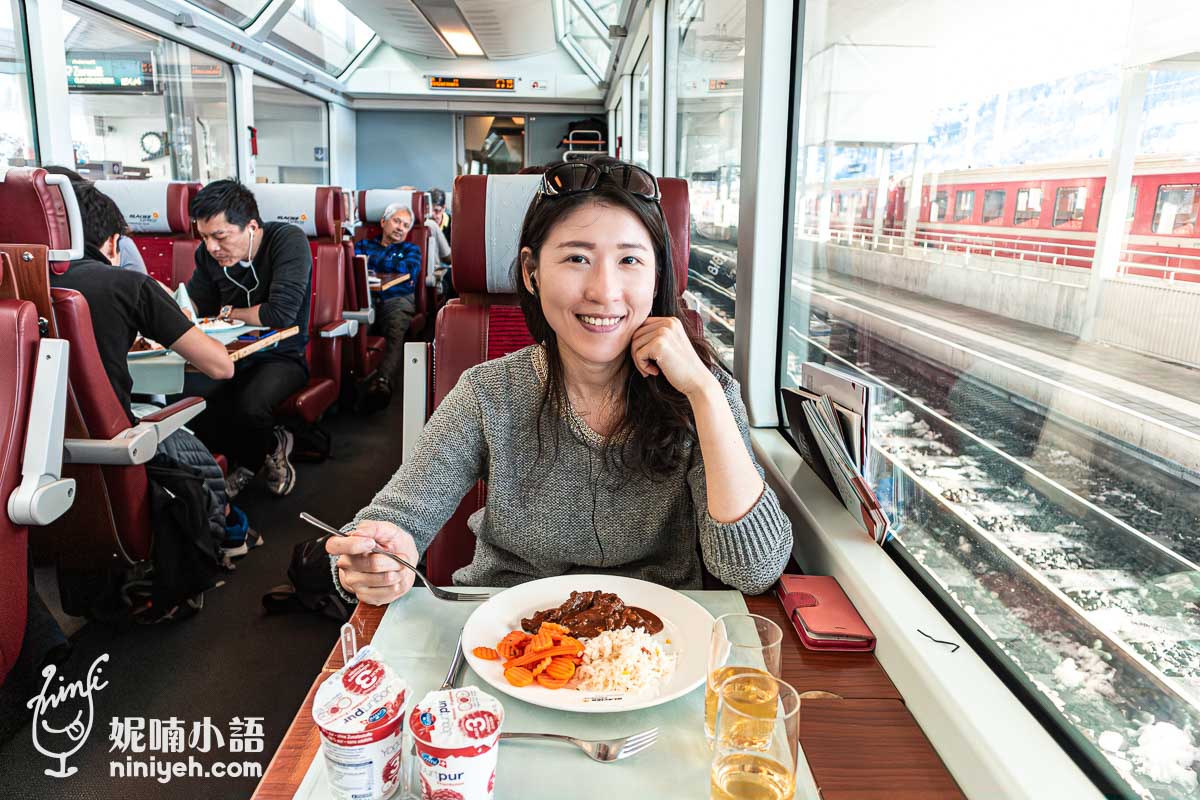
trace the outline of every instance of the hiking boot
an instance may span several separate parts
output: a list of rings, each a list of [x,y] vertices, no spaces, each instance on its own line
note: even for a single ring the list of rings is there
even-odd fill
[[[265,460],[263,469],[268,488],[272,493],[278,496],[286,496],[293,490],[296,479],[295,469],[289,459],[293,446],[294,441],[291,432],[282,426],[277,426],[275,430],[276,448]]]
[[[246,488],[255,477],[255,473],[244,467],[238,467],[234,472],[227,476],[225,480],[227,497],[230,500],[236,497],[242,490]]]

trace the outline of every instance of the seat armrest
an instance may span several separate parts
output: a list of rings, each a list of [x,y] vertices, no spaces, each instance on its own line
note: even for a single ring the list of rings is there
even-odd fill
[[[166,421],[174,415],[199,404],[202,411],[206,400],[199,397],[188,397],[180,400],[153,413],[140,418],[139,423],[157,423]],[[198,415],[198,411],[187,416],[188,421]],[[174,427],[171,432],[181,426],[182,422]]]
[[[374,323],[375,319],[375,312],[374,308],[369,307],[358,310],[349,310],[343,311],[342,316],[343,320],[356,322],[360,325],[364,325],[368,326]]]
[[[22,481],[6,501],[9,518],[17,525],[48,525],[69,509],[74,500],[75,480],[61,477],[65,423],[65,412],[68,382],[69,343],[61,339],[43,339],[39,343],[22,464]]]
[[[184,399],[140,420],[136,425],[123,431],[110,440],[95,440],[67,439],[64,443],[65,462],[74,463],[127,466],[144,464],[153,458],[160,443],[205,409],[207,403],[202,398],[192,397]]]
[[[341,321],[329,323],[323,326],[319,330],[319,337],[328,339],[346,337],[353,337],[357,332],[359,323],[354,320],[350,320],[343,318]]]

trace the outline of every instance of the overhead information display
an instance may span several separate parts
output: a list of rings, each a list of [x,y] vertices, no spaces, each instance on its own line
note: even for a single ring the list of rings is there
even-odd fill
[[[159,93],[155,76],[155,63],[151,53],[133,53],[127,54],[97,53],[73,51],[66,54],[66,74],[68,90],[76,92],[82,91],[112,93],[127,93],[142,94]]]
[[[429,85],[431,89],[454,90],[479,90],[502,91],[515,91],[515,78],[482,78],[435,76],[429,76]]]

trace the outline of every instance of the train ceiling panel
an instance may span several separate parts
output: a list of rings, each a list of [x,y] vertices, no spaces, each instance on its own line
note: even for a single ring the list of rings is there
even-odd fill
[[[457,0],[457,6],[465,17],[484,52],[492,59],[509,59],[551,52],[557,47],[553,17],[552,0],[520,0],[499,4],[492,0]]]
[[[411,0],[344,0],[344,5],[377,33],[384,42],[399,50],[436,58],[453,58],[457,56],[436,31],[425,16]]]
[[[454,58],[458,56],[479,55],[491,59],[519,58],[553,51],[557,46],[553,21],[552,0],[515,0],[502,4],[488,0],[344,0],[346,6],[365,23],[375,30],[384,42],[399,50],[436,58]],[[471,49],[476,42],[479,50]]]

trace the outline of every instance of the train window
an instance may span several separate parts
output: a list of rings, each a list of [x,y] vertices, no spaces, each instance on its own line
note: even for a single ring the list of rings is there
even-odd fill
[[[963,221],[969,221],[973,212],[975,197],[975,191],[958,191],[956,195],[955,206],[954,221],[958,222]]]
[[[945,191],[937,191],[931,204],[929,220],[935,222],[944,221],[947,215],[948,203],[948,193]]]
[[[986,190],[984,193],[984,200],[982,212],[982,222],[987,223],[1003,218],[1006,195],[1006,190]]]
[[[275,183],[326,184],[329,178],[329,146],[326,102],[274,82],[256,74],[254,78],[254,117],[258,133],[257,177]]]
[[[262,10],[268,4],[266,0],[188,0],[193,4],[202,7],[233,24],[244,28],[254,21]]]
[[[1164,185],[1159,188],[1152,225],[1153,233],[1161,235],[1193,235],[1196,231],[1198,201],[1200,201],[1200,183],[1186,185]]]
[[[328,73],[335,74],[342,72],[374,36],[372,30],[336,0],[296,0],[268,35],[267,41]]]
[[[676,3],[677,13],[668,16],[668,36],[678,41],[678,48],[666,48],[677,53],[667,65],[666,80],[674,82],[677,94],[676,155],[674,174],[689,180],[692,231],[687,300],[702,316],[706,334],[724,363],[732,365],[735,317],[735,282],[739,255],[738,224],[740,201],[740,162],[742,139],[742,82],[746,44],[746,0],[707,0],[703,3]],[[697,77],[711,75],[716,65],[723,89],[710,92],[708,82]]]
[[[605,25],[612,25],[617,23],[623,0],[585,0],[586,3]]]
[[[644,48],[637,67],[635,68],[636,80],[633,86],[634,92],[634,102],[632,107],[636,117],[633,124],[634,139],[631,155],[631,161],[647,169],[650,167],[650,48],[648,43]]]
[[[598,76],[603,74],[609,61],[611,50],[608,40],[607,29],[591,8],[585,5],[579,6],[572,0],[562,0],[566,32],[563,40],[570,42],[581,55],[590,71]]]
[[[0,93],[8,110],[0,119],[0,167],[38,165],[38,161],[33,130],[33,118],[26,51],[22,43],[24,35],[20,15],[22,4],[12,2],[0,4],[0,59],[4,64],[4,68],[0,73]]]
[[[969,31],[980,58],[959,60],[962,41],[937,42],[920,63],[879,54],[877,31],[889,21],[887,9],[804,0],[808,24],[797,41],[794,123],[806,132],[794,142],[795,208],[865,187],[863,170],[882,161],[898,188],[919,187],[920,217],[905,227],[894,207],[884,221],[892,236],[850,236],[796,219],[781,301],[779,386],[796,386],[811,362],[875,385],[864,477],[891,518],[896,537],[883,547],[955,622],[955,630],[981,653],[1097,786],[1096,796],[1200,800],[1200,536],[1200,454],[1195,369],[1200,363],[1195,314],[1175,312],[1176,298],[1200,288],[1200,254],[1195,245],[1200,182],[1195,173],[1199,71],[1149,67],[1144,96],[1128,93],[1121,49],[1187,54],[1171,24],[1129,26],[1126,7],[1089,7],[1088,26],[1055,25],[1052,36],[1039,37],[1021,15],[992,18],[981,36],[974,4],[908,4],[905,25],[884,37],[891,46],[919,41],[910,31]],[[1133,230],[1179,246],[1155,247],[1151,238],[1074,229],[1093,217],[1100,177],[1125,160],[1137,163],[1136,184],[1145,187]],[[952,62],[956,79],[926,107],[923,77]],[[878,100],[862,74],[838,74],[843,63],[855,63],[902,94]],[[937,223],[965,217],[972,193],[989,230]],[[1038,7],[1048,19],[1074,19],[1076,3],[1048,0]],[[1115,265],[1114,279],[1098,281],[1089,272],[1098,249]],[[1139,125],[1140,137],[1113,145],[1117,122]],[[1094,34],[1117,29],[1122,47],[1096,49]],[[1020,71],[996,69],[1000,58],[1019,50]],[[1062,54],[1087,52],[1094,58],[1073,61]],[[875,141],[871,148],[837,143]]]
[[[1132,185],[1130,192],[1126,220],[1128,222],[1132,222],[1134,218],[1136,210],[1138,195],[1138,186]]]
[[[94,176],[200,181],[204,182],[235,174],[232,114],[232,71],[230,65],[191,48],[124,23],[76,3],[63,2],[65,52],[71,132],[77,160]]]
[[[1014,215],[1014,224],[1019,225],[1030,222],[1036,224],[1040,217],[1043,191],[1041,188],[1024,188],[1017,191],[1016,200],[1016,207]]]
[[[1063,188],[1057,189],[1054,210],[1053,227],[1068,226],[1076,229],[1081,228],[1086,205],[1087,193],[1087,187]]]

